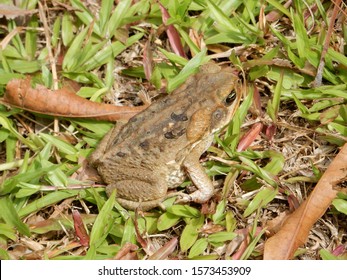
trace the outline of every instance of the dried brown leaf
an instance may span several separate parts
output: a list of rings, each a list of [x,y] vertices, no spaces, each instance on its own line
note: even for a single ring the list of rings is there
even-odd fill
[[[164,260],[168,258],[170,254],[174,251],[177,245],[178,241],[179,240],[175,237],[168,242],[153,254],[149,257],[149,260]]]
[[[72,210],[72,215],[74,222],[74,226],[77,237],[78,237],[81,244],[82,245],[86,247],[89,246],[89,242],[90,240],[89,236],[86,231],[82,218],[80,214],[77,210]]]
[[[277,127],[275,124],[271,124],[266,126],[265,127],[265,132],[264,132],[266,139],[271,141],[276,133]]]
[[[225,230],[225,227],[217,224],[211,223],[213,222],[208,222],[201,227],[200,232],[202,234],[211,234]]]
[[[66,244],[65,243],[60,247],[51,251],[47,251],[45,256],[42,255],[42,260],[44,257],[50,259],[66,253],[66,252],[70,252],[75,249],[77,249],[81,247],[81,244],[78,242],[73,241]]]
[[[130,243],[126,243],[119,251],[114,258],[116,260],[136,260],[138,259],[135,251],[139,249],[137,245]]]
[[[346,249],[344,245],[340,245],[336,247],[332,252],[333,255],[336,256],[340,256],[347,253]]]
[[[50,90],[39,84],[34,90],[30,85],[30,78],[26,79],[15,79],[10,81],[7,85],[4,97],[1,102],[7,105],[38,113],[60,117],[77,118],[92,118],[98,120],[115,121],[121,119],[127,120],[144,109],[146,106],[133,107],[125,106],[116,106],[109,104],[104,104],[93,102],[81,97],[70,91],[64,88],[57,90]]]
[[[313,225],[325,212],[335,197],[338,191],[335,186],[347,178],[347,144],[345,144],[323,175],[310,195],[307,200],[303,202],[297,210],[290,215],[278,233],[265,242],[264,259],[291,259],[298,247],[305,243],[310,230]]]
[[[252,127],[242,138],[239,143],[237,149],[238,152],[242,151],[248,148],[259,135],[262,130],[263,126],[263,124],[261,123],[257,123],[252,126]]]
[[[37,9],[33,10],[25,10],[17,7],[13,5],[1,4],[0,5],[0,18],[4,17],[8,19],[13,19],[22,16],[30,15],[38,12],[38,10]]]

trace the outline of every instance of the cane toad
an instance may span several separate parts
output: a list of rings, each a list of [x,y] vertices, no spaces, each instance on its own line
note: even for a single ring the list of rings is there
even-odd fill
[[[115,188],[117,192],[117,201],[124,207],[128,209],[139,208],[143,210],[148,210],[157,206],[166,198],[168,189],[175,188],[181,184],[188,175],[196,187],[196,191],[190,194],[182,194],[181,201],[193,201],[199,203],[204,203],[210,199],[214,191],[213,185],[199,161],[200,156],[211,145],[214,133],[226,125],[231,119],[239,103],[240,94],[235,92],[237,77],[232,72],[230,68],[223,69],[215,64],[209,63],[201,67],[199,73],[188,78],[186,82],[170,94],[157,101],[153,102],[148,108],[132,118],[122,127],[115,126],[102,140],[90,158],[90,162],[95,166],[107,186],[106,191],[109,196]]]

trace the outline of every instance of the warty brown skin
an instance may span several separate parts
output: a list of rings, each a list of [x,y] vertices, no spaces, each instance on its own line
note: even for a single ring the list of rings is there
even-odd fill
[[[215,64],[210,63],[201,67],[200,72],[188,78],[186,82],[173,92],[152,104],[147,109],[130,119],[128,123],[121,127],[117,125],[106,135],[90,158],[90,162],[96,167],[104,182],[108,185],[106,191],[109,196],[115,188],[117,192],[117,201],[124,207],[128,209],[138,208],[145,211],[158,206],[167,196],[168,189],[175,188],[181,184],[188,175],[197,188],[195,192],[188,194],[182,194],[180,201],[193,201],[199,203],[204,203],[212,197],[214,189],[211,181],[200,164],[199,159],[202,153],[211,145],[214,133],[229,123],[240,101],[240,93],[236,92],[236,96],[231,99],[230,93],[234,91],[238,80],[230,68],[222,69]]]

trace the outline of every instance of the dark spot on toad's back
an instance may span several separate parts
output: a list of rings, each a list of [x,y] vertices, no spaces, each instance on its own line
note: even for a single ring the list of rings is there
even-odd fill
[[[139,144],[139,146],[144,150],[148,150],[149,148],[149,141],[147,140],[144,141]]]
[[[126,154],[122,152],[118,152],[116,155],[120,157],[124,157]]]
[[[170,139],[176,139],[183,135],[184,133],[185,135],[186,129],[184,128],[179,130],[177,129],[175,129],[171,131],[169,131],[164,134],[165,138]]]
[[[183,136],[181,135],[185,134],[186,130],[185,128],[183,129],[179,131],[178,130],[177,136]]]
[[[170,132],[167,132],[164,134],[165,138],[170,139],[174,139],[175,137],[175,135],[171,132],[173,131],[168,131]]]
[[[177,114],[173,112],[171,115],[171,119],[177,122],[180,121],[187,121],[188,119],[187,115],[185,114],[187,113]]]

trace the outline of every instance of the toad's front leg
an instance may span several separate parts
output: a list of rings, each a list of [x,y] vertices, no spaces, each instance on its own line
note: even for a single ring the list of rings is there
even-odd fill
[[[188,195],[184,195],[181,199],[178,199],[179,202],[193,201],[197,203],[204,203],[208,201],[212,197],[214,192],[214,188],[212,182],[206,173],[204,168],[200,165],[199,159],[202,153],[206,150],[207,146],[210,146],[206,144],[211,141],[205,141],[198,144],[187,157],[183,163],[185,169],[187,174],[190,178],[195,186],[198,187],[196,191]]]

